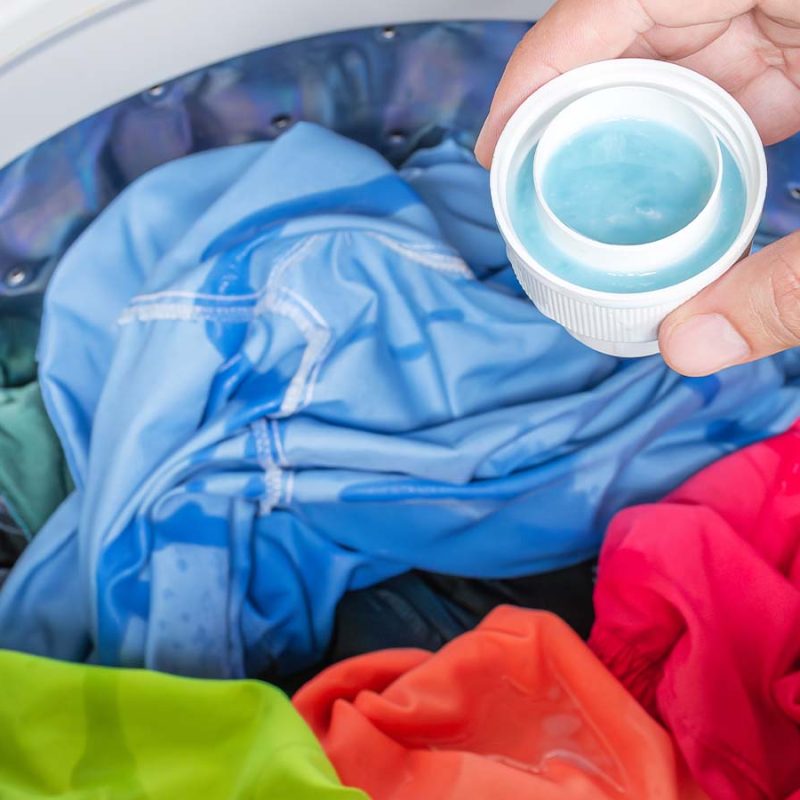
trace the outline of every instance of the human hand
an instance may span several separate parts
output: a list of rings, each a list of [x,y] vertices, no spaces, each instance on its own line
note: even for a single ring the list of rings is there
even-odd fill
[[[518,106],[539,87],[559,74],[586,63],[618,57],[658,58],[673,61],[707,75],[734,95],[747,110],[767,145],[800,131],[800,2],[796,0],[559,0],[519,44],[504,73],[476,147],[476,156],[488,168],[501,130]],[[668,317],[661,326],[659,339],[663,356],[674,369],[688,375],[703,375],[800,344],[800,233],[777,242],[745,260]]]

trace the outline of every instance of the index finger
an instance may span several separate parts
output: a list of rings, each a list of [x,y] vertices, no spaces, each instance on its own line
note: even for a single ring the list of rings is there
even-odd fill
[[[637,0],[559,0],[528,32],[514,51],[497,88],[491,108],[475,147],[475,154],[485,167],[489,166],[501,132],[511,116],[523,102],[540,87],[563,72],[593,62],[622,55],[638,36],[651,28],[654,23]]]
[[[476,145],[476,155],[481,163],[488,167],[501,132],[511,115],[524,100],[547,81],[566,71],[591,62],[620,57],[641,36],[657,26],[676,29],[729,20],[751,9],[758,4],[757,0],[623,0],[558,0],[555,4],[520,42],[508,64],[497,90],[486,122]]]
[[[559,74],[581,65],[622,55],[638,36],[653,27],[653,22],[639,0],[559,0],[526,35],[514,51],[496,91],[489,114],[476,144],[476,157],[486,168],[490,165],[493,153],[503,127],[520,104],[538,88]]]

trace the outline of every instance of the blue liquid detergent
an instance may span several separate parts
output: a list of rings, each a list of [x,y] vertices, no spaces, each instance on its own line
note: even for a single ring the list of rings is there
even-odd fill
[[[661,123],[625,119],[593,126],[565,142],[554,155],[543,176],[543,193],[555,215],[572,229],[594,240],[611,244],[629,245],[649,243],[666,237],[688,225],[709,201],[713,188],[712,166],[699,146],[688,136]]]
[[[596,240],[614,244],[640,244],[664,238],[689,223],[705,205],[712,189],[711,169],[697,145],[679,131],[651,121],[623,120],[594,126],[566,143],[547,167],[544,178],[544,194],[555,213],[573,229]],[[516,233],[531,256],[552,273],[579,286],[602,291],[632,293],[658,289],[681,282],[702,271],[725,253],[740,231],[746,208],[746,193],[741,173],[729,149],[722,143],[722,210],[713,233],[690,257],[648,273],[629,273],[588,267],[563,252],[549,240],[540,223],[535,201],[532,173],[534,147],[526,157],[510,189],[510,217]]]

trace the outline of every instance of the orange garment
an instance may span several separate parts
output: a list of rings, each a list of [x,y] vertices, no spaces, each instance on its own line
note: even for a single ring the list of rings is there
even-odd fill
[[[457,638],[436,653],[409,649],[380,651],[341,662],[320,674],[295,695],[295,706],[317,734],[344,783],[361,788],[375,800],[605,800],[623,798],[638,800],[685,800],[701,796],[680,777],[671,740],[603,666],[565,622],[552,614],[503,606],[490,613],[476,629]]]

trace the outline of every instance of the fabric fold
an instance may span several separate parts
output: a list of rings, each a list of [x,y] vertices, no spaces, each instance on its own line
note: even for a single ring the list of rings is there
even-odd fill
[[[670,730],[697,780],[714,800],[789,800],[800,791],[800,637],[800,428],[753,446],[708,467],[660,503],[621,511],[611,525],[601,555],[595,598],[597,620],[590,639],[592,648],[635,697]]]
[[[206,800],[367,800],[361,792],[343,787],[310,730],[280,691],[263,683],[199,681],[145,672],[72,665],[0,650],[0,675],[5,689],[0,700],[0,724],[4,733],[0,751],[0,782],[3,798],[10,800],[36,800],[55,797],[83,800],[105,797],[162,800],[196,797]]]
[[[59,264],[47,293],[39,357],[43,397],[77,488],[23,556],[0,593],[0,645],[45,655],[209,677],[296,673],[323,657],[342,596],[414,569],[478,578],[506,578],[563,568],[595,557],[606,521],[625,505],[659,497],[721,455],[786,427],[800,414],[799,355],[786,354],[700,380],[681,379],[656,358],[626,364],[587,349],[503,285],[502,243],[494,227],[486,172],[451,142],[417,156],[399,173],[374,151],[315,126],[300,123],[277,141],[209,151],[154,169],[130,187],[87,229]],[[68,608],[54,602],[60,594],[74,599]]]
[[[674,800],[703,797],[676,758],[668,736],[607,671],[566,624],[550,614],[500,606],[473,631],[460,636],[437,653],[414,650],[388,650],[357,657],[329,668],[295,694],[294,704],[318,736],[344,783],[362,788],[375,800],[490,798],[500,800],[534,797],[544,800],[609,800],[615,798]]]

